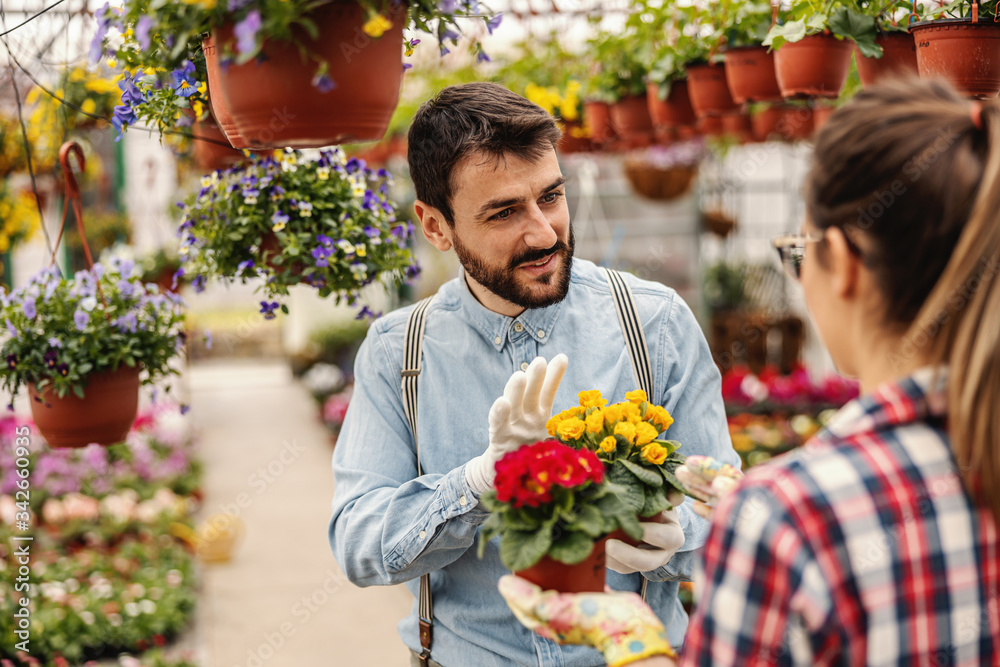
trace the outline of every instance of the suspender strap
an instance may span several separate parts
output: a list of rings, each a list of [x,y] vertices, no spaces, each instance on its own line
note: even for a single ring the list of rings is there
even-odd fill
[[[638,316],[630,289],[620,273],[612,269],[605,268],[606,277],[609,284],[620,324],[626,343],[638,387],[644,391],[650,400],[654,399],[651,364],[642,324]],[[642,576],[641,597],[645,601],[647,597],[648,580]]]
[[[427,311],[433,297],[428,297],[418,303],[408,318],[404,343],[404,363],[401,373],[401,385],[404,409],[415,445],[418,475],[423,475],[417,427],[417,406],[418,382],[422,361],[422,347]],[[419,637],[422,650],[418,657],[421,667],[427,667],[432,643],[433,609],[429,574],[420,576],[418,604],[419,626]]]

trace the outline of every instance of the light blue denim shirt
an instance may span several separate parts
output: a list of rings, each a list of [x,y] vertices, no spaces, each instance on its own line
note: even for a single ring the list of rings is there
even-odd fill
[[[509,318],[486,309],[473,297],[462,276],[442,286],[428,312],[418,399],[418,425],[423,475],[417,476],[415,448],[404,413],[400,385],[405,324],[412,306],[395,311],[374,322],[356,358],[354,394],[332,458],[335,488],[328,534],[334,556],[350,580],[360,586],[406,583],[415,597],[411,614],[399,623],[400,636],[411,649],[419,650],[416,598],[420,574],[431,573],[434,609],[433,658],[446,667],[529,665],[588,667],[605,664],[598,653],[591,648],[558,645],[535,635],[516,620],[497,590],[498,578],[507,572],[499,559],[499,539],[489,542],[482,560],[477,557],[478,529],[488,516],[465,480],[464,464],[485,451],[488,443],[488,412],[512,373],[536,357],[566,353],[570,363],[557,395],[554,411],[577,405],[577,392],[598,388],[610,402],[622,401],[637,385],[604,272],[589,261],[574,259],[568,295],[562,302]],[[644,327],[658,400],[675,418],[667,436],[682,443],[682,454],[707,454],[737,466],[740,460],[731,445],[720,390],[720,376],[701,330],[688,306],[672,289],[625,274]],[[647,599],[664,623],[674,646],[681,646],[688,621],[678,599],[678,581],[689,580],[710,526],[690,509],[690,501],[679,509],[686,544],[665,567],[644,574],[651,581]],[[616,590],[639,591],[641,574],[623,575],[607,570],[607,583]]]

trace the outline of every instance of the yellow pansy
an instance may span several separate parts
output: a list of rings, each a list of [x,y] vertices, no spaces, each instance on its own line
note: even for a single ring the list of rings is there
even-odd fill
[[[668,450],[657,443],[651,442],[641,449],[641,453],[642,457],[651,463],[658,465],[662,464],[668,455]]]
[[[632,391],[626,393],[626,399],[630,402],[634,404],[640,404],[648,401],[647,396],[644,390],[639,389]]]
[[[356,246],[356,255],[359,257],[365,257],[367,253],[366,248],[366,247],[360,244]]]
[[[636,439],[636,444],[640,446],[646,445],[656,439],[659,433],[659,431],[652,425],[646,422],[640,422],[635,425]]]
[[[585,423],[579,419],[568,419],[559,424],[557,428],[557,433],[559,437],[565,440],[575,440],[580,438],[583,434],[586,427]]]
[[[601,450],[606,453],[610,453],[614,451],[617,447],[617,442],[616,438],[612,436],[608,436],[602,440],[599,446]]]
[[[626,422],[620,422],[614,426],[614,434],[623,436],[630,444],[634,444],[636,437],[636,428],[633,424]]]
[[[392,22],[382,14],[377,14],[365,23],[362,29],[369,36],[377,38],[380,37],[393,26]]]
[[[603,429],[604,423],[604,416],[601,410],[598,409],[589,415],[585,419],[588,432],[593,433],[598,433]]]
[[[584,408],[596,407],[601,408],[607,405],[607,400],[602,398],[601,392],[598,390],[589,390],[585,391],[581,391],[578,395],[580,406]]]

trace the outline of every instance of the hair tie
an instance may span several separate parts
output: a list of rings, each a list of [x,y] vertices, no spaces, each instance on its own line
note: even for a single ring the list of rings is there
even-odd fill
[[[983,110],[981,102],[977,101],[972,101],[970,108],[970,117],[974,126],[978,130],[982,130],[982,110]]]

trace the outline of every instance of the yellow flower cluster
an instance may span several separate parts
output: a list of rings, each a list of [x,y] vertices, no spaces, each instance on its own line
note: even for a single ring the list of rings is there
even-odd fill
[[[555,87],[544,87],[530,82],[525,89],[525,98],[537,105],[553,116],[568,122],[578,120],[580,116],[580,99],[579,94],[581,85],[579,81],[571,80],[567,85],[564,93]]]
[[[598,390],[589,390],[578,393],[579,405],[565,410],[551,417],[546,425],[548,433],[572,445],[583,446],[610,455],[617,450],[619,437],[638,448],[642,457],[650,463],[661,464],[669,454],[669,450],[653,441],[673,423],[673,419],[667,410],[660,406],[648,402],[645,392],[641,390],[627,392],[626,401],[609,406]]]
[[[40,222],[33,194],[26,192],[12,193],[4,187],[0,192],[0,253],[7,252],[19,243],[30,239],[33,234],[40,228]]]

